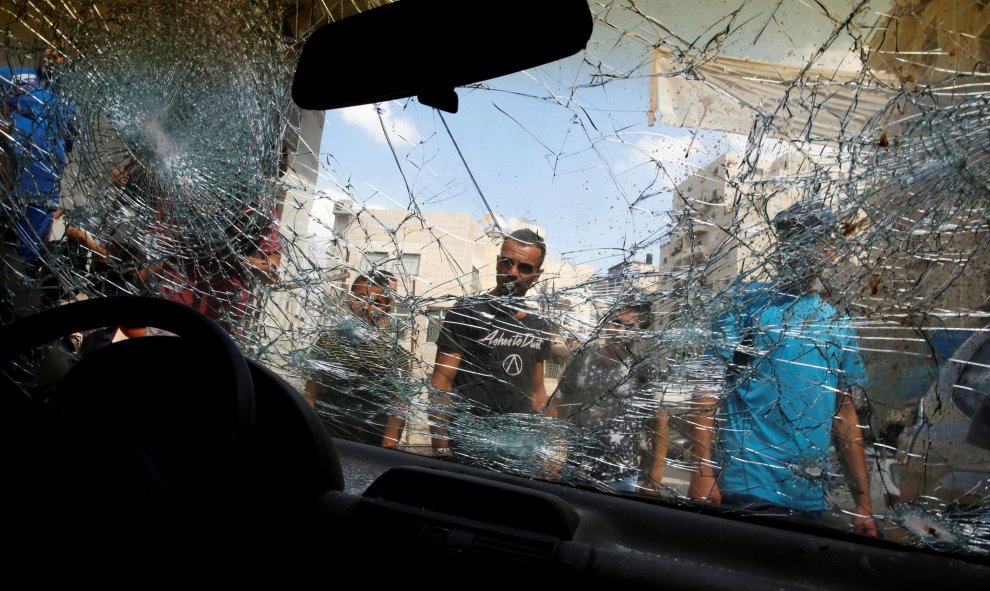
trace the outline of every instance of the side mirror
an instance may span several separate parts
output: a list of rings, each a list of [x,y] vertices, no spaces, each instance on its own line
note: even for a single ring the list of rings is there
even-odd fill
[[[548,63],[577,53],[585,47],[592,31],[592,17],[586,0],[548,0],[512,5],[499,0],[400,0],[321,27],[308,38],[303,48],[293,81],[292,98],[303,109],[326,110],[416,96],[421,103],[453,113],[457,111],[456,87],[491,79]]]

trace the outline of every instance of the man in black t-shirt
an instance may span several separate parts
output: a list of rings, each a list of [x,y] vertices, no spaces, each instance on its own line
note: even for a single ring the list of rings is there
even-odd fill
[[[497,260],[496,287],[483,297],[459,300],[447,313],[441,328],[435,365],[431,381],[435,392],[435,409],[430,422],[435,457],[448,458],[455,454],[450,447],[457,447],[457,433],[451,434],[449,428],[457,422],[450,415],[465,412],[478,417],[523,413],[544,413],[549,399],[544,384],[544,362],[551,357],[551,339],[546,322],[522,304],[521,298],[539,278],[546,251],[544,240],[532,230],[517,230],[506,237]]]

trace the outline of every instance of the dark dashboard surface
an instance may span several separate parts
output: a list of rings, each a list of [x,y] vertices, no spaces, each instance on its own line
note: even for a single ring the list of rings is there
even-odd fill
[[[344,470],[345,492],[324,497],[324,506],[336,520],[343,515],[368,539],[392,539],[390,554],[405,555],[411,563],[426,557],[444,556],[445,568],[456,569],[462,564],[492,580],[513,580],[521,571],[553,583],[566,580],[628,582],[664,589],[831,589],[910,588],[946,585],[956,589],[990,581],[990,566],[976,561],[959,560],[816,526],[806,528],[791,521],[767,517],[764,525],[755,517],[720,514],[719,508],[690,506],[662,499],[625,498],[558,484],[507,475],[341,440],[333,440]],[[528,521],[517,514],[527,511],[559,512],[562,523],[576,515],[571,535],[547,535],[543,517]],[[479,489],[464,489],[461,497],[447,497],[430,505],[429,499],[442,494],[458,479],[467,479]],[[388,471],[411,472],[413,479],[397,478],[380,489],[375,481]],[[494,531],[501,536],[500,550],[494,553],[488,540]],[[528,507],[517,498],[528,494],[538,497],[536,506]],[[557,505],[538,505],[547,495],[557,500]],[[485,501],[479,499],[479,490],[497,486],[503,491],[484,491]],[[375,505],[375,511],[360,511],[361,504]],[[399,532],[395,523],[416,524]],[[533,550],[542,543],[546,551]],[[517,527],[504,527],[512,520]]]

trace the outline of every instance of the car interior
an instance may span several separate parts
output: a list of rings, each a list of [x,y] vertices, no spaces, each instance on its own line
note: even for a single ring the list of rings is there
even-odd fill
[[[110,581],[129,568],[144,569],[143,579],[186,581],[186,574],[208,573],[209,579],[256,583],[264,573],[282,577],[284,582],[327,577],[330,584],[430,587],[453,585],[623,585],[661,589],[799,589],[976,588],[990,580],[986,515],[975,517],[967,531],[974,552],[945,552],[941,546],[865,536],[831,525],[693,501],[683,496],[613,492],[465,462],[454,462],[331,436],[317,407],[307,404],[301,384],[285,374],[285,364],[262,348],[251,349],[222,321],[189,305],[132,291],[59,303],[0,325],[0,388],[4,519],[11,574],[64,575]],[[291,80],[282,79],[280,89],[304,112],[413,100],[455,119],[471,108],[470,95],[485,81],[543,66],[585,52],[606,9],[585,0],[551,0],[514,7],[492,0],[395,0],[317,26],[297,47]],[[120,340],[66,363],[65,336],[118,327],[155,327],[160,334]],[[5,10],[6,21],[26,20],[26,4],[14,1]],[[647,10],[648,2],[626,2],[623,10]],[[719,25],[727,31],[739,24],[730,13]],[[986,157],[958,168],[980,167],[986,180]],[[686,77],[702,80],[715,74],[698,69]]]

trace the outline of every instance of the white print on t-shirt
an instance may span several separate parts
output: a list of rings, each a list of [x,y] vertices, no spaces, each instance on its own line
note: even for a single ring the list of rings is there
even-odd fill
[[[507,375],[514,376],[518,375],[522,372],[523,364],[521,356],[517,354],[512,354],[504,359],[502,366]]]
[[[12,76],[12,81],[17,84],[32,84],[38,80],[38,76],[33,73],[19,73]]]
[[[492,347],[498,346],[527,347],[534,349],[540,349],[542,345],[543,340],[540,336],[531,334],[516,334],[508,333],[503,335],[502,329],[495,329],[486,336],[478,341]]]

